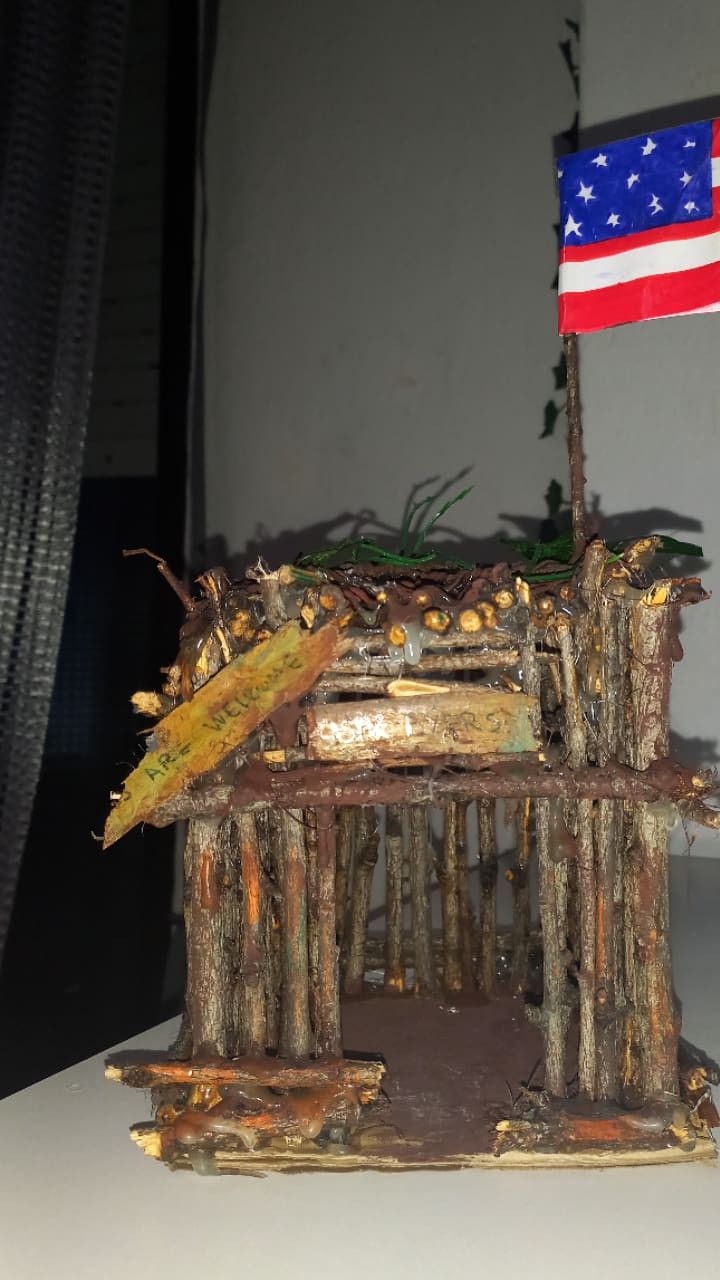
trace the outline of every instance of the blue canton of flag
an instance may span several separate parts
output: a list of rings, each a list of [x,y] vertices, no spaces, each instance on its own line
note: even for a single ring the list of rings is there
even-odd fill
[[[578,152],[563,158],[558,164],[561,218],[561,240],[563,245],[589,245],[657,227],[709,218],[712,213],[712,186],[711,167],[712,123],[705,121]]]

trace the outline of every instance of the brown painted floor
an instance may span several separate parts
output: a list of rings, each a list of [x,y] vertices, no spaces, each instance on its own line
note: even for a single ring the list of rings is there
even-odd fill
[[[523,1081],[537,1083],[542,1047],[540,1033],[527,1022],[522,1000],[506,997],[484,1004],[476,998],[456,997],[453,1002],[431,998],[369,996],[344,1003],[343,1012],[344,1041],[347,1052],[381,1054],[388,1065],[384,1088],[392,1106],[381,1117],[410,1142],[421,1142],[425,1157],[489,1151],[496,1121],[509,1112],[511,1089],[514,1095]]]

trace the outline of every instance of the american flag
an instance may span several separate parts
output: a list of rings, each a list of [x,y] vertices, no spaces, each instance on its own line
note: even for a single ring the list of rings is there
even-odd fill
[[[621,324],[674,315],[720,310],[720,121],[713,120],[660,131],[566,156],[558,164],[560,206],[559,329],[561,333],[594,331]]]

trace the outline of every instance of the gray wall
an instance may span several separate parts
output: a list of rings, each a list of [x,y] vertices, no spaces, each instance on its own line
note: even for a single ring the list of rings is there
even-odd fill
[[[557,47],[575,6],[565,0],[511,0],[503,5],[478,4],[476,0],[222,0],[206,144],[208,220],[204,289],[207,534],[225,536],[230,552],[241,553],[256,535],[274,558],[326,541],[327,530],[299,537],[308,526],[369,507],[395,525],[410,485],[432,475],[450,476],[471,464],[474,491],[451,518],[464,532],[483,537],[499,528],[499,513],[542,516],[548,480],[565,472],[563,437],[540,442],[543,406],[551,394],[559,348],[551,283],[555,269],[552,137],[571,121],[575,105],[571,82]]]
[[[590,484],[601,496],[605,512],[631,512],[657,507],[672,513],[663,518],[637,519],[638,530],[660,529],[701,542],[711,563],[702,577],[715,592],[715,600],[684,612],[684,661],[675,671],[672,716],[678,733],[695,740],[689,748],[694,759],[711,763],[720,737],[720,600],[720,510],[717,503],[720,472],[720,316],[714,314],[653,321],[590,335],[581,340],[582,384]],[[720,6],[713,0],[599,0],[586,0],[582,14],[581,121],[583,128],[656,111],[629,133],[649,128],[654,117],[660,123],[680,123],[680,118],[705,118],[710,104],[696,101],[720,93]],[[666,110],[676,106],[677,120]]]

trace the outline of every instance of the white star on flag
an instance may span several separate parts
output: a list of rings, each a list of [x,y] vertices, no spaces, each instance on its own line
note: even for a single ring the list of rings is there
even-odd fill
[[[639,175],[636,173],[631,173],[627,180],[627,186],[630,190],[634,184],[639,181]]]
[[[582,223],[576,223],[571,214],[569,214],[564,229],[564,235],[566,237],[573,233],[579,236],[580,234]]]
[[[642,155],[647,156],[649,155],[656,149],[657,145],[649,135],[645,144],[642,149]]]
[[[591,163],[599,168],[602,167],[607,167],[607,157],[604,153],[600,152],[592,161]]]

